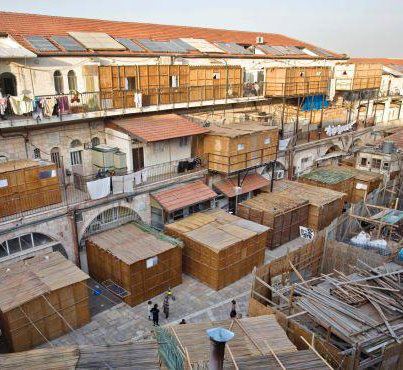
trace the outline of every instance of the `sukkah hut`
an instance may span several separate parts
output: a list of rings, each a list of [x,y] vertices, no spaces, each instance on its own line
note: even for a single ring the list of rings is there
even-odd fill
[[[18,353],[0,355],[0,368],[3,370],[26,369],[33,370],[63,370],[86,369],[131,369],[152,370],[159,369],[158,346],[155,340],[140,342],[127,344],[91,345],[61,346],[35,349]]]
[[[57,168],[54,163],[37,160],[15,160],[2,163],[0,163],[0,217],[8,216],[14,214],[54,204],[60,203],[62,200],[59,178],[57,176]]]
[[[71,330],[82,326],[90,321],[88,289],[86,281],[90,277],[82,271],[58,252],[53,252],[46,255],[41,255],[11,264],[0,270],[0,276],[2,283],[0,287],[0,323],[2,331],[12,351],[24,351],[63,335]]]
[[[273,249],[300,236],[300,226],[308,226],[308,212],[309,202],[296,196],[291,193],[285,192],[279,192],[277,193],[263,193],[240,204],[239,203],[237,215],[245,219],[270,227],[272,230],[269,235],[267,245],[269,249]]]
[[[308,216],[308,227],[318,231],[323,229],[331,223],[335,219],[341,215],[343,210],[344,201],[346,194],[321,187],[314,186],[299,182],[286,180],[274,181],[274,191],[284,193],[290,194],[301,199],[309,201]]]
[[[215,322],[191,323],[184,325],[173,325],[166,328],[157,328],[156,333],[159,344],[159,352],[163,364],[170,369],[180,369],[184,368],[199,369],[211,368],[211,343],[206,331],[213,328],[224,328],[234,333],[233,339],[225,343],[224,358],[220,357],[224,368],[230,370],[243,369],[257,370],[270,369],[325,369],[329,367],[311,349],[298,351],[288,338],[284,331],[277,322],[274,314],[257,317],[252,317]]]
[[[313,170],[307,174],[301,176],[298,181],[309,184],[345,193],[347,194],[346,201],[350,203],[356,203],[362,200],[382,183],[382,175],[365,171],[357,170],[353,168],[345,166],[328,166],[326,167],[320,167]]]
[[[403,362],[402,342],[403,338],[403,304],[402,267],[393,263],[384,264],[385,258],[367,250],[326,239],[322,232],[318,238],[296,250],[255,270],[254,274],[248,312],[250,316],[269,314],[274,314],[292,342],[299,348],[310,342],[316,349],[335,369],[364,369],[368,368],[393,369],[400,369]]]
[[[166,225],[164,232],[183,241],[184,245],[183,252],[183,271],[195,277],[215,290],[221,289],[251,272],[254,266],[259,266],[264,262],[265,252],[269,228],[227,213],[222,210],[213,209],[209,211],[197,213],[179,221]]]
[[[86,243],[89,272],[91,276],[125,301],[129,305],[134,306],[156,296],[172,287],[179,285],[182,281],[182,259],[181,242],[167,236],[142,223],[128,223],[117,228],[105,231],[92,236]]]

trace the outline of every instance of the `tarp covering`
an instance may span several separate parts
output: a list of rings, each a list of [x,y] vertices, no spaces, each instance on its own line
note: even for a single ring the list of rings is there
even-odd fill
[[[304,99],[301,109],[303,111],[319,110],[322,109],[322,104],[324,109],[325,108],[329,107],[329,101],[327,101],[325,96],[323,95],[312,95],[314,96],[309,96],[305,98]]]

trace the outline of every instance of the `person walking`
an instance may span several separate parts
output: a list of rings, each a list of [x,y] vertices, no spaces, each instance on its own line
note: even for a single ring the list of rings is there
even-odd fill
[[[169,315],[169,301],[170,295],[166,294],[163,302],[163,311],[165,315],[165,318],[168,319]]]
[[[231,306],[230,317],[231,319],[235,319],[237,315],[236,308],[236,301],[234,300],[231,301]]]
[[[159,326],[159,313],[158,304],[154,304],[153,308],[151,310],[153,321],[153,326]]]
[[[153,306],[152,302],[150,299],[148,302],[148,319],[151,320],[152,314],[151,309],[152,311]]]

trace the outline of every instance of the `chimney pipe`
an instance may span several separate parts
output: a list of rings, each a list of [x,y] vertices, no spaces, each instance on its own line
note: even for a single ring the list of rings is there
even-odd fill
[[[234,337],[234,333],[226,329],[218,327],[218,328],[207,329],[207,334],[210,339],[210,351],[209,370],[223,370],[225,347],[226,343]]]

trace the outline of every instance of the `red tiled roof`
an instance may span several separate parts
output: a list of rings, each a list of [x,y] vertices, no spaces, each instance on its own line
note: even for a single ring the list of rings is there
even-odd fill
[[[251,191],[259,189],[270,184],[270,181],[265,178],[257,173],[249,174],[248,173],[242,183],[241,191],[238,195],[247,193]],[[234,189],[237,185],[237,179],[225,179],[213,185],[216,189],[224,194],[228,197],[233,197],[237,194],[235,194],[235,189]]]
[[[126,22],[92,19],[63,17],[9,12],[0,12],[0,32],[8,33],[26,48],[40,55],[64,53],[67,51],[59,52],[39,52],[33,49],[29,43],[25,41],[24,36],[35,35],[46,37],[68,35],[68,32],[76,31],[87,32],[104,32],[113,37],[125,37],[133,39],[147,38],[161,41],[179,38],[201,38],[211,42],[232,42],[249,45],[255,45],[257,36],[263,36],[266,45],[289,46],[303,46],[316,48],[316,46],[279,34],[242,31],[184,26],[167,25],[132,22]],[[102,52],[103,55],[126,54],[131,55],[130,51],[124,52]],[[342,56],[334,53],[335,58]],[[266,56],[258,55],[259,59]],[[307,56],[301,56],[306,59],[311,57]],[[287,56],[293,57],[302,58],[299,56]],[[93,54],[96,52],[85,52]]]
[[[353,58],[349,59],[349,62],[356,63],[366,63],[377,64],[390,65],[388,64],[397,65],[403,65],[403,59],[383,58]]]
[[[197,181],[192,183],[191,183],[180,186],[153,194],[152,193],[152,197],[168,212],[172,212],[183,208],[189,206],[202,202],[213,199],[217,195],[211,188],[206,185],[201,181]]]
[[[160,115],[155,115],[135,117],[130,117],[122,119],[114,119],[107,123],[107,127],[113,128],[128,134],[143,142],[153,142],[188,136],[204,134],[210,131],[194,123],[182,116],[175,114],[162,114]]]

